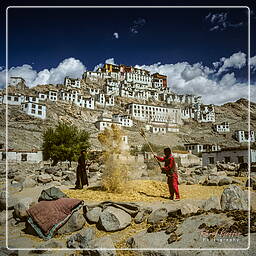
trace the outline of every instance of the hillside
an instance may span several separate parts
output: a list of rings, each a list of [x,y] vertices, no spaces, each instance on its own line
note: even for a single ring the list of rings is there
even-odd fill
[[[49,127],[54,127],[60,121],[64,121],[75,125],[81,129],[84,129],[90,133],[92,147],[98,149],[100,145],[97,139],[98,131],[94,124],[98,116],[102,113],[103,109],[90,110],[77,107],[77,106],[62,102],[46,102],[47,108],[47,119],[43,120],[31,117],[25,114],[16,106],[8,106],[8,135],[9,147],[21,150],[30,150],[33,148],[40,148],[42,144],[42,133]],[[168,145],[172,147],[176,145],[181,145],[192,142],[209,143],[216,143],[225,146],[238,146],[239,144],[232,136],[235,130],[240,129],[248,130],[248,101],[243,98],[235,102],[225,104],[221,106],[215,106],[216,118],[216,124],[225,121],[230,122],[230,133],[221,135],[213,131],[211,123],[198,123],[194,121],[184,121],[184,125],[180,129],[180,133],[168,133],[163,135],[155,134],[147,134],[147,136],[152,143],[160,145]],[[139,129],[144,126],[138,122],[133,128],[124,129],[129,138],[129,144],[134,146],[143,144],[144,140],[139,134]],[[0,105],[0,143],[5,143],[5,105]],[[251,102],[251,129],[256,131],[256,104]],[[105,111],[112,113],[120,112],[124,103],[128,102],[120,98],[117,106],[108,108]]]

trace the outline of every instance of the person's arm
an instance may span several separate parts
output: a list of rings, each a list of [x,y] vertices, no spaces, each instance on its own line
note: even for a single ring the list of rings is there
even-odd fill
[[[164,157],[160,157],[155,155],[154,156],[158,161],[163,162],[164,162]]]

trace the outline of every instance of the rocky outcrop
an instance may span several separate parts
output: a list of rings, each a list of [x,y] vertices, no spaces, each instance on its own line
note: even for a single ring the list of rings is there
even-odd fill
[[[116,231],[121,230],[125,228],[131,224],[131,220],[132,220],[130,215],[124,211],[120,209],[110,206],[105,209],[102,212],[99,217],[99,221],[98,223],[99,227],[104,229],[106,231]]]
[[[221,204],[221,209],[224,210],[248,210],[248,197],[244,191],[241,188],[236,185],[230,185],[228,188],[224,189],[223,193],[222,193],[220,202]]]

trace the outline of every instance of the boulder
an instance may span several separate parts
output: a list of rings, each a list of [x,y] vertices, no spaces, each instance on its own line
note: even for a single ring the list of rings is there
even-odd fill
[[[145,231],[142,231],[129,238],[128,239],[126,242],[128,247],[133,248],[140,249],[144,249],[153,248],[151,249],[158,248],[165,248],[169,249],[168,246],[168,238],[170,237],[170,233],[169,235],[164,232],[165,231],[155,232],[149,233]],[[161,255],[170,255],[170,251],[162,251],[163,254],[158,254]],[[144,254],[147,255],[158,255],[156,250],[156,252],[153,254]],[[167,254],[163,253],[166,252]]]
[[[8,186],[8,189],[9,195],[12,194],[14,194],[22,191],[23,189],[23,187],[21,183],[17,182],[15,183],[13,183]]]
[[[0,193],[0,210],[5,210],[6,208],[6,193],[7,192],[3,191],[1,192]],[[18,203],[18,199],[9,194],[8,195],[8,210],[9,210],[13,209],[14,205],[16,205]]]
[[[52,181],[52,179],[51,175],[47,174],[42,174],[40,175],[39,175],[37,179],[38,179],[38,182],[44,183],[42,184],[48,183]]]
[[[89,223],[97,223],[99,220],[100,215],[102,212],[102,208],[97,206],[89,210],[87,208],[86,213],[85,215]]]
[[[14,213],[15,217],[17,217],[21,220],[25,220],[28,216],[27,211],[35,201],[31,198],[29,197],[25,197],[27,198],[23,198],[15,205],[14,206]]]
[[[114,245],[112,240],[110,236],[103,236],[103,237],[96,239],[90,241],[88,247],[96,250],[85,250],[83,251],[83,255],[88,256],[115,256],[116,254],[115,246]],[[100,248],[105,248],[108,250],[103,250]]]
[[[134,219],[134,222],[137,224],[142,223],[152,211],[152,209],[150,208],[142,208],[137,214]]]
[[[70,248],[88,248],[89,244],[89,242],[95,238],[95,230],[91,228],[88,228],[83,231],[74,235],[70,236],[67,241],[67,247]]]
[[[103,210],[102,213],[100,215],[98,224],[100,228],[102,228],[106,231],[116,231],[121,230],[125,228],[131,224],[131,216],[123,210],[110,206]]]
[[[218,186],[220,178],[220,177],[212,175],[210,175],[209,174],[208,179],[206,183],[206,185],[211,186]]]
[[[5,211],[1,211],[0,214],[0,226],[5,224],[6,222],[6,211],[4,210]],[[7,214],[7,219],[8,221],[12,219],[13,217],[13,211],[8,211]]]
[[[211,197],[204,202],[202,206],[203,210],[208,211],[212,209],[215,209],[220,210],[221,208],[220,201],[218,197],[217,196],[213,196]]]
[[[220,186],[232,184],[233,183],[233,179],[229,177],[225,176],[220,176],[219,179],[220,177],[218,185]]]
[[[81,209],[77,210],[79,211],[75,211],[65,224],[57,231],[57,234],[64,234],[77,231],[83,228],[84,224],[86,223],[85,219],[83,215],[83,210]]]
[[[184,203],[184,205],[183,203],[181,207],[180,211],[181,209],[181,214],[184,215],[192,213],[196,213],[199,209],[200,208],[196,205],[189,203]]]
[[[25,181],[26,176],[19,174],[20,175],[15,175],[14,180],[18,182],[19,183],[23,183],[24,179]]]
[[[149,216],[147,221],[149,224],[153,224],[157,223],[162,220],[168,217],[168,212],[166,208],[161,208],[154,210]]]
[[[187,180],[186,183],[186,185],[193,185],[197,183],[195,179],[191,177],[189,177],[185,180]]]
[[[75,173],[70,171],[66,171],[65,174],[65,178],[63,178],[67,181],[71,181],[74,182],[76,179],[76,174]]]
[[[236,185],[232,185],[229,185],[229,187],[224,189],[223,193],[222,193],[220,202],[221,204],[221,209],[224,210],[248,210],[248,200],[247,196],[241,188]]]
[[[50,241],[45,242],[38,247],[43,249],[44,248],[63,248],[63,243],[62,243],[59,241],[55,239],[51,239]]]
[[[29,177],[26,177],[22,183],[22,186],[25,188],[30,188],[36,186],[36,184],[37,184],[35,180]]]

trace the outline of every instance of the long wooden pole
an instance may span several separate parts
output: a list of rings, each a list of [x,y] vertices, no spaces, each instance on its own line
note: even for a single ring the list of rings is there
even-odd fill
[[[153,155],[155,155],[151,146],[145,135],[145,133],[141,128],[140,133],[140,134],[144,139],[147,143]],[[154,158],[158,164],[160,168],[162,168],[161,165],[158,160],[154,157]]]

